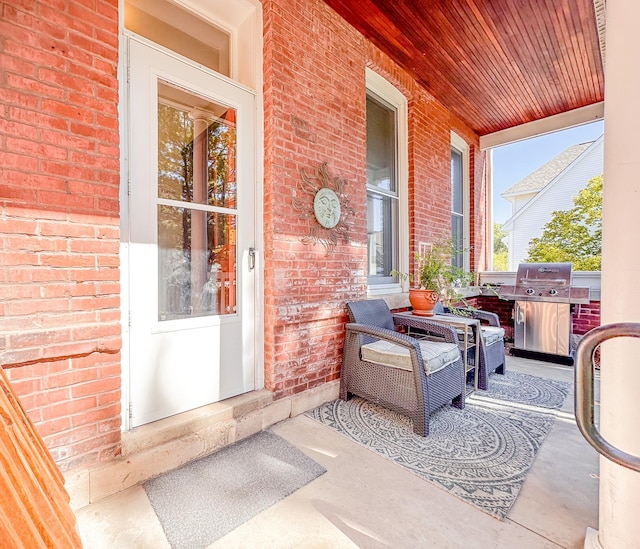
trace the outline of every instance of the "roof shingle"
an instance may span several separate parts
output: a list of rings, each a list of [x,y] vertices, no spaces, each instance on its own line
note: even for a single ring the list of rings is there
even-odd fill
[[[566,149],[551,160],[518,182],[501,193],[502,198],[518,194],[538,191],[542,189],[554,180],[557,175],[568,166],[594,142],[592,141],[574,145]]]

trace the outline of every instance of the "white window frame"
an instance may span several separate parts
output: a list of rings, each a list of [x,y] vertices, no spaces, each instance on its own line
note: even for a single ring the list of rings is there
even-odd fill
[[[397,269],[401,272],[408,272],[409,264],[409,247],[408,240],[409,236],[408,213],[408,102],[405,96],[393,85],[373,70],[366,68],[366,90],[379,97],[396,109],[397,153],[397,167],[398,213],[398,265]],[[407,282],[400,281],[392,284],[377,284],[368,286],[368,295],[377,295],[397,293],[408,290]]]
[[[463,193],[463,268],[466,272],[470,271],[470,174],[470,148],[467,142],[461,137],[453,131],[451,131],[451,147],[460,153],[462,157]]]

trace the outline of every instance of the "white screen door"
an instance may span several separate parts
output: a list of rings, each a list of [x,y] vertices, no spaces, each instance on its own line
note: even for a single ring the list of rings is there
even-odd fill
[[[130,313],[130,422],[133,427],[255,389],[255,272],[251,250],[254,245],[255,95],[208,70],[190,64],[130,38],[129,44],[130,88],[130,228],[129,247]]]

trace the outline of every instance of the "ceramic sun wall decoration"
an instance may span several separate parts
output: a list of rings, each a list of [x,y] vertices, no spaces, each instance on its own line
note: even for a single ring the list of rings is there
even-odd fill
[[[305,169],[301,169],[301,180],[298,185],[298,189],[302,192],[302,196],[294,196],[292,203],[295,210],[302,212],[299,218],[309,220],[308,228],[309,232],[300,239],[305,244],[313,244],[320,243],[325,247],[327,255],[332,251],[341,236],[345,242],[349,242],[347,217],[354,214],[354,210],[350,206],[345,191],[346,180],[331,176],[325,161],[315,171],[314,175],[308,175]]]

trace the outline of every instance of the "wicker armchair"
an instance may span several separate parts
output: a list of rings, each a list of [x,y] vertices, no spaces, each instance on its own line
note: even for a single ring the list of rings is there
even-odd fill
[[[394,318],[385,302],[381,299],[346,303],[351,323],[347,324],[340,384],[340,398],[346,400],[349,394],[354,394],[409,416],[413,423],[414,432],[422,437],[429,434],[429,415],[438,408],[452,402],[455,407],[464,408],[465,380],[464,367],[457,342],[457,333],[449,326],[433,322],[431,328],[442,336],[444,342],[421,341],[396,331],[396,326],[404,323],[402,319]]]
[[[500,327],[499,319],[497,314],[470,308],[462,308],[456,307],[456,310],[461,311],[464,316],[478,319],[483,323],[481,327],[478,379],[478,389],[487,390],[487,385],[488,375],[494,371],[498,374],[504,374],[506,370],[506,366],[504,336],[504,329]],[[454,314],[450,307],[445,307],[439,302],[434,310],[435,314]],[[473,353],[469,353],[469,359],[471,363],[474,359]]]

